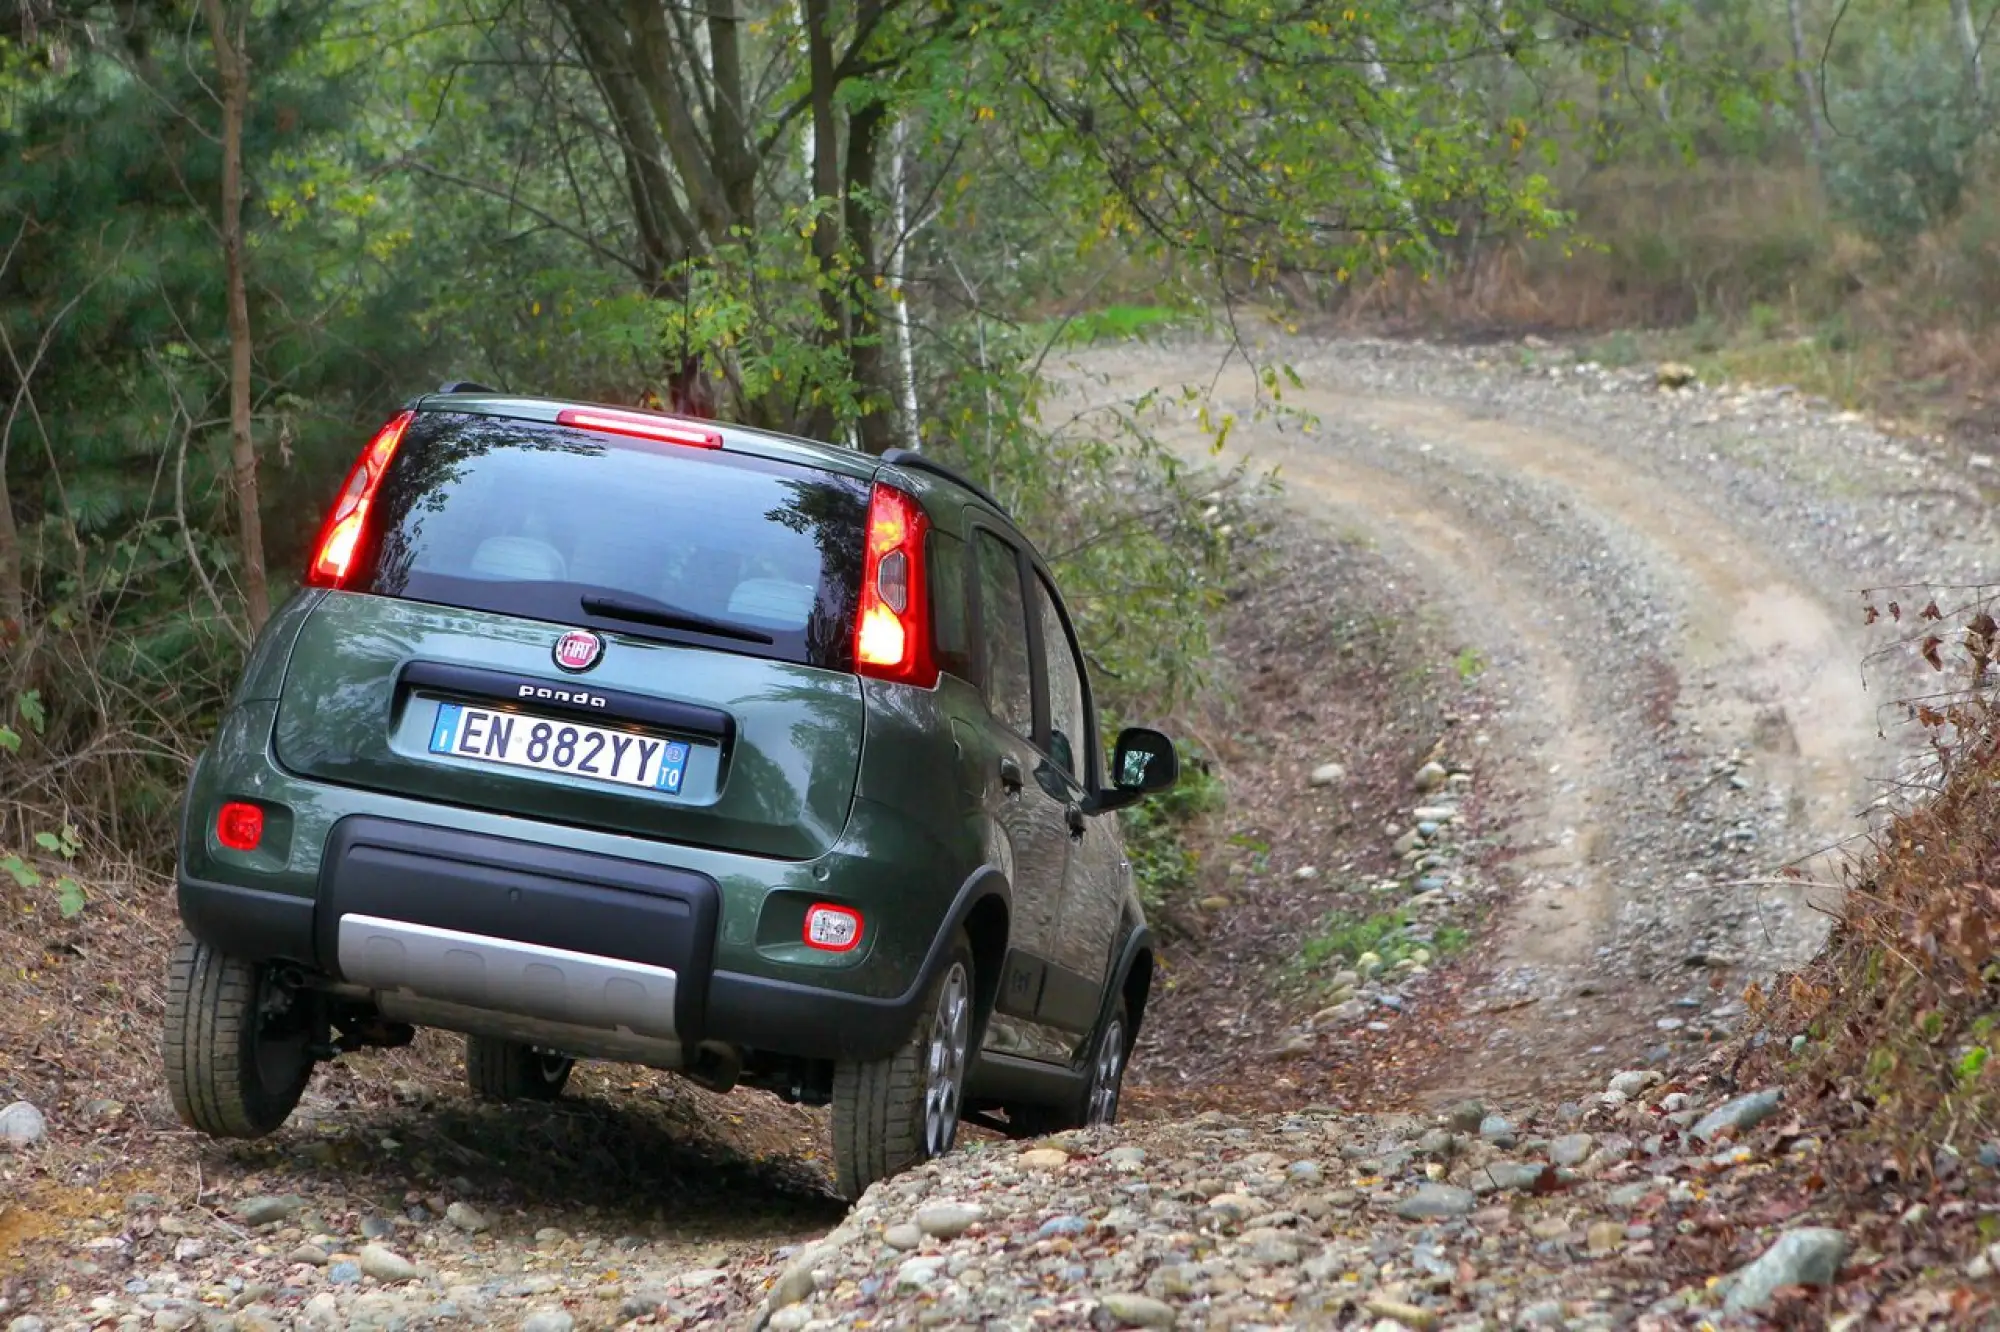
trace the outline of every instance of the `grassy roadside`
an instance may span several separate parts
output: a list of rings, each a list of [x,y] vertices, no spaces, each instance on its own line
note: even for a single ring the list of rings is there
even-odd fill
[[[1890,236],[1830,202],[1816,174],[1803,163],[1720,161],[1656,165],[1634,162],[1596,169],[1558,187],[1575,225],[1561,236],[1535,240],[1493,237],[1451,243],[1435,273],[1381,275],[1330,288],[1302,278],[1277,284],[1280,301],[1327,316],[1344,328],[1454,340],[1548,339],[1608,365],[1670,360],[1691,364],[1708,383],[1784,384],[1876,418],[1901,434],[1950,436],[1977,442],[2000,423],[2000,172],[1972,173],[1956,211],[1927,229]]]

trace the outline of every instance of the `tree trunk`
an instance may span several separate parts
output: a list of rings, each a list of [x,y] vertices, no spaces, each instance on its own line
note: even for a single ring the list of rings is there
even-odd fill
[[[826,323],[821,336],[828,344],[846,345],[849,334],[848,312],[836,279],[841,249],[841,185],[837,114],[834,99],[836,82],[828,0],[802,0],[808,45],[808,71],[813,153],[812,174],[815,220],[812,242],[821,277],[820,299]],[[834,420],[829,404],[809,411],[810,433],[819,438],[830,438]]]
[[[1800,0],[1787,0],[1788,19],[1795,74],[1801,93],[1810,134],[1810,150],[1815,167],[1824,171],[1825,132],[1817,86],[1808,65]]]
[[[1969,0],[1952,0],[1951,8],[1954,25],[1965,56],[1968,78],[1976,98],[1984,102],[1983,58],[1980,33],[1974,21]]]
[[[1664,78],[1656,78],[1654,89],[1655,111],[1662,125],[1671,127],[1672,122],[1672,109],[1671,100]],[[1647,26],[1646,33],[1650,53],[1656,62],[1664,63],[1665,51],[1665,38],[1662,26],[1656,24]]]
[[[841,184],[832,41],[828,29],[828,0],[804,0],[803,9],[806,23],[812,131],[811,189],[815,199],[814,251],[824,270],[831,271],[837,262],[841,243],[839,231]]]
[[[224,253],[228,327],[230,343],[230,412],[232,465],[238,512],[245,603],[251,632],[254,636],[269,616],[269,598],[262,538],[258,470],[251,423],[252,342],[248,310],[242,220],[242,137],[249,90],[241,20],[232,39],[222,0],[202,0],[211,33],[221,91],[223,138],[221,233]]]
[[[898,408],[904,448],[921,450],[918,403],[911,323],[904,284],[908,249],[912,239],[908,210],[908,186],[906,168],[906,122],[898,119],[893,133],[890,183],[893,244],[888,261],[888,283],[891,322],[894,330],[898,363]]]
[[[862,409],[857,431],[862,449],[879,455],[897,444],[893,384],[888,352],[881,335],[881,277],[873,202],[876,167],[889,108],[882,101],[871,101],[850,111],[844,182],[844,229],[854,268],[846,304],[849,312],[848,359]]]

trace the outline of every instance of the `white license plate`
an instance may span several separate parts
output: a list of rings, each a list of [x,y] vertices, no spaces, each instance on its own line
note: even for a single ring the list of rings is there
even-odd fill
[[[680,792],[689,756],[689,745],[617,729],[451,703],[440,703],[428,746],[431,753],[489,762],[512,767],[567,774],[673,794]]]

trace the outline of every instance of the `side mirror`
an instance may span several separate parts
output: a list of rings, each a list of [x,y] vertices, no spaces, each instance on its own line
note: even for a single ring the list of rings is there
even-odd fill
[[[1148,728],[1131,726],[1121,732],[1115,745],[1110,767],[1111,787],[1098,793],[1092,804],[1093,812],[1113,810],[1131,805],[1143,797],[1173,788],[1178,778],[1179,762],[1173,743],[1164,733]]]

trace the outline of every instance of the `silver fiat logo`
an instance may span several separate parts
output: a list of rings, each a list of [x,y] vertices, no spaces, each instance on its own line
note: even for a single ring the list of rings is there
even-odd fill
[[[597,663],[603,653],[603,641],[594,633],[582,630],[573,630],[564,634],[555,644],[553,654],[555,664],[564,671],[579,672],[588,670]]]

